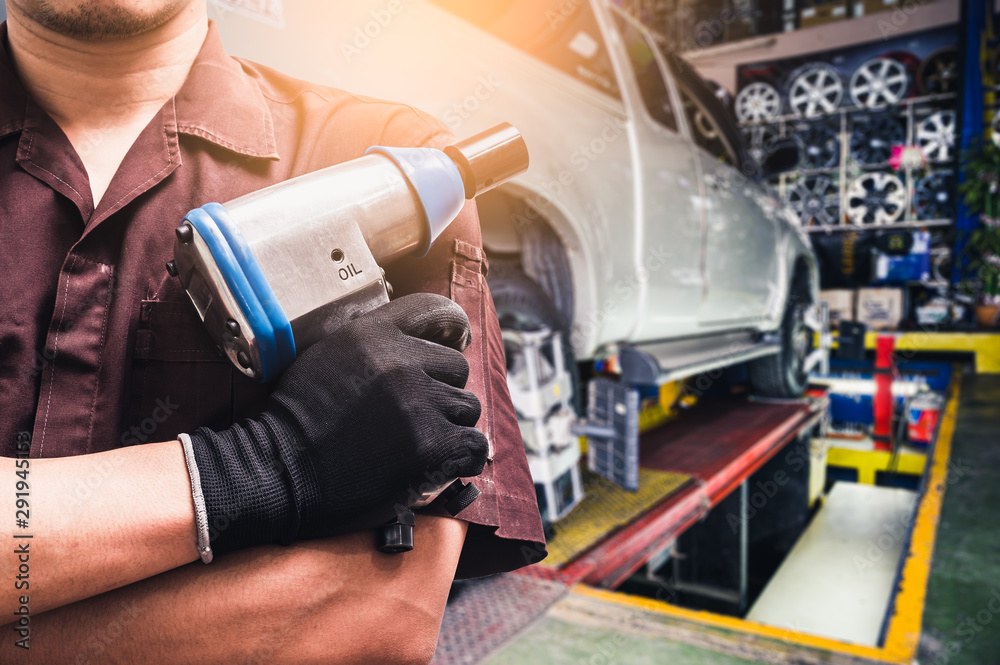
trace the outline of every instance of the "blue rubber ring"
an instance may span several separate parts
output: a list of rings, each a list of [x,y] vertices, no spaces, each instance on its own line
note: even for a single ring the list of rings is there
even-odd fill
[[[231,292],[254,333],[261,357],[262,375],[258,380],[265,381],[271,379],[270,374],[276,374],[277,354],[273,328],[256,295],[245,276],[228,243],[211,216],[202,208],[191,210],[184,219],[195,228],[208,247]]]
[[[210,215],[223,235],[241,268],[243,273],[257,297],[271,325],[277,352],[277,365],[275,375],[288,367],[296,358],[296,347],[290,322],[244,237],[225,207],[218,203],[208,203],[201,208]]]

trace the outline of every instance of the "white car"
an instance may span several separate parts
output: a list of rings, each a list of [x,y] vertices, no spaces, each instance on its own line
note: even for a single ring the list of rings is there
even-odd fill
[[[533,163],[527,174],[479,201],[485,244],[493,266],[492,287],[500,314],[520,314],[563,330],[577,361],[589,359],[612,343],[647,350],[676,377],[694,371],[719,354],[730,363],[745,359],[741,340],[754,341],[764,334],[795,331],[818,287],[814,257],[796,221],[760,181],[761,171],[743,150],[739,132],[707,86],[681,58],[661,52],[644,29],[606,0],[366,0],[344,3],[265,3],[280,13],[262,14],[270,23],[227,11],[216,15],[229,50],[291,74],[365,94],[407,102],[441,117],[460,138],[506,120],[519,129],[527,141]],[[767,354],[754,364],[753,381],[759,393],[797,395],[804,387],[803,345],[796,353]],[[650,343],[684,339],[676,350]],[[771,161],[788,161],[787,149],[781,146]]]
[[[811,362],[814,319],[810,314],[818,284],[816,261],[796,218],[763,182],[764,177],[797,162],[795,147],[779,143],[761,167],[746,155],[739,131],[704,81],[678,56],[663,52],[640,25],[607,0],[357,0],[350,3],[271,3],[270,23],[219,9],[222,4],[245,8],[255,3],[213,0],[220,29],[230,53],[262,62],[290,74],[373,96],[403,101],[437,115],[461,138],[501,122],[510,122],[524,135],[532,160],[527,174],[479,199],[484,242],[491,264],[489,280],[503,329],[530,329],[542,326],[561,332],[567,360],[584,361],[613,352],[628,382],[661,383],[747,360],[756,393],[784,398],[802,394]],[[509,370],[519,371],[509,354]]]

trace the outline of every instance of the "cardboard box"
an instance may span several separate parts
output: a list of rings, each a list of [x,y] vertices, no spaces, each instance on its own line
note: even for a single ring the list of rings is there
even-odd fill
[[[864,288],[857,291],[857,299],[856,321],[863,323],[871,330],[883,330],[896,329],[902,320],[904,312],[904,290],[897,288]]]
[[[828,307],[831,327],[834,328],[842,321],[854,321],[855,313],[855,291],[850,289],[834,289],[820,291],[819,297],[820,301],[826,303]]]
[[[892,10],[900,6],[900,0],[862,0],[861,4],[863,8],[863,14],[866,15]]]
[[[800,28],[806,28],[846,19],[848,16],[848,0],[833,0],[829,2],[818,2],[814,3],[810,6],[802,7],[799,12],[799,22]]]

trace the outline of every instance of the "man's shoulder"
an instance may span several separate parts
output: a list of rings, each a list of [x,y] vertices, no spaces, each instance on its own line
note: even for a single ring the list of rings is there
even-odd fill
[[[443,122],[428,113],[407,104],[367,96],[289,76],[267,66],[236,57],[246,74],[256,82],[269,107],[278,133],[283,130],[303,139],[310,139],[311,149],[325,153],[335,150],[334,161],[359,154],[372,145],[408,146],[413,145],[441,147],[454,141],[453,136]]]

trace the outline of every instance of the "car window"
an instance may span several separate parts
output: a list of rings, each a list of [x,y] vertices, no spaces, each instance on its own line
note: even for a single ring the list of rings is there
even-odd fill
[[[680,92],[685,115],[696,143],[719,160],[738,167],[741,161],[742,139],[738,129],[711,89],[698,75],[688,63],[675,54],[669,54],[668,60],[673,68]]]
[[[647,38],[629,21],[616,11],[613,13],[617,27],[630,60],[645,108],[653,119],[672,131],[677,131],[677,123],[673,106],[662,73],[659,68],[652,47]]]
[[[568,2],[564,0],[429,0],[434,4],[555,67],[598,91],[619,98],[620,94],[606,46],[595,16],[587,0]]]

